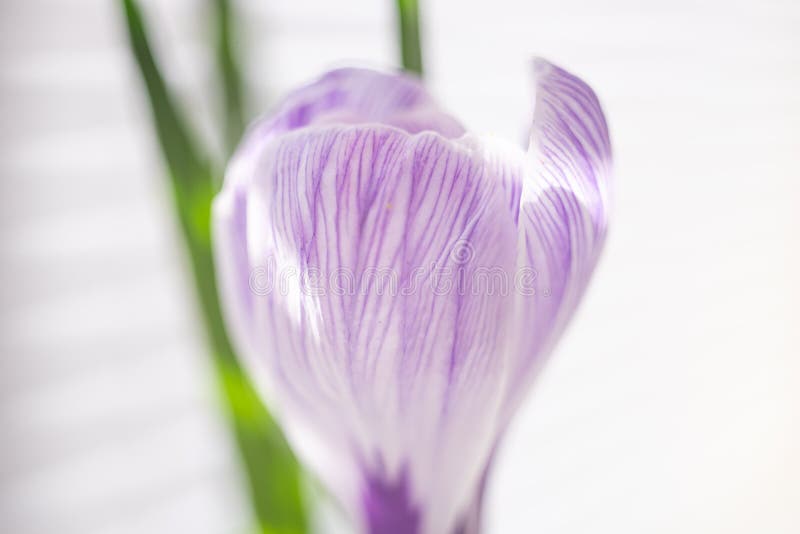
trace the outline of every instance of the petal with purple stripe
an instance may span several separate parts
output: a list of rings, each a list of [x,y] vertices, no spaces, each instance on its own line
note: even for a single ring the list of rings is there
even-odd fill
[[[250,138],[260,140],[308,126],[330,124],[364,124],[373,123],[394,126],[412,133],[428,130],[437,132],[446,137],[453,138],[461,136],[465,130],[456,119],[442,110],[417,78],[403,73],[390,73],[358,68],[341,68],[327,73],[315,81],[289,94],[266,119],[256,124],[257,136]]]
[[[222,279],[242,277],[238,257],[246,255],[250,272],[267,265],[277,276],[273,291],[252,299],[248,326],[239,331],[249,338],[240,344],[254,376],[259,377],[296,450],[352,506],[360,506],[364,485],[391,488],[407,475],[410,505],[426,503],[419,520],[421,532],[445,532],[471,500],[494,440],[491,430],[500,407],[511,294],[493,290],[482,281],[481,272],[512,272],[516,258],[517,236],[506,196],[482,153],[463,143],[429,132],[413,135],[396,129],[376,126],[334,126],[298,130],[271,141],[250,163],[231,166],[234,172],[250,172],[250,176],[228,177],[245,191],[246,205],[238,204],[236,188],[227,188],[217,201],[217,239],[225,257],[219,259]],[[242,216],[246,219],[246,239],[231,231]],[[232,290],[223,296],[240,299]]]
[[[480,530],[480,505],[491,456],[514,411],[578,304],[597,261],[605,235],[611,152],[604,116],[594,93],[583,81],[541,59],[535,63],[536,99],[528,151],[466,134],[454,119],[440,110],[415,78],[356,69],[334,71],[289,96],[273,115],[250,129],[228,170],[225,185],[214,205],[215,250],[225,313],[244,361],[283,425],[296,452],[359,519],[365,532],[472,533]]]
[[[529,269],[529,280],[523,291],[517,291],[516,318],[519,335],[513,357],[514,365],[504,412],[506,419],[510,417],[573,314],[585,290],[598,259],[605,239],[612,156],[608,128],[599,101],[590,87],[577,77],[544,60],[538,59],[534,62],[535,106],[519,207],[520,237],[518,271]]]

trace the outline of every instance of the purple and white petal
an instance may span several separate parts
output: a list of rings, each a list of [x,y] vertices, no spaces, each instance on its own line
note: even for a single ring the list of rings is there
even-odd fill
[[[358,69],[335,70],[289,96],[273,115],[251,128],[228,169],[225,185],[214,205],[215,250],[225,313],[239,352],[284,428],[295,451],[353,513],[365,533],[470,534],[480,529],[480,504],[491,457],[502,432],[582,296],[601,249],[605,233],[611,151],[605,119],[595,95],[583,81],[540,59],[536,64],[536,103],[528,151],[466,134],[456,120],[440,110],[416,79]]]
[[[308,126],[328,124],[367,124],[372,123],[394,126],[412,133],[428,130],[437,132],[448,138],[455,138],[464,134],[464,128],[455,118],[443,111],[417,78],[403,73],[388,73],[360,68],[341,68],[327,73],[315,81],[289,94],[266,119],[259,122],[255,127],[258,133],[255,138],[260,140]]]
[[[430,132],[415,135],[382,126],[332,126],[298,130],[275,139],[248,166],[233,166],[234,171],[247,168],[253,175],[227,178],[247,187],[226,189],[217,201],[215,216],[221,277],[245,277],[244,272],[276,273],[272,289],[249,300],[249,316],[237,316],[248,323],[238,331],[247,338],[239,343],[253,375],[263,380],[263,387],[292,444],[306,462],[354,509],[366,507],[373,531],[393,517],[414,518],[415,525],[399,525],[403,532],[446,532],[469,504],[494,441],[491,429],[498,416],[506,374],[502,361],[508,334],[511,294],[490,291],[481,272],[514,270],[517,236],[506,196],[478,151]],[[395,498],[396,507],[381,511],[374,492]],[[224,291],[231,308],[241,308],[240,292]],[[235,231],[241,218],[245,218],[245,238]],[[241,271],[240,258],[245,251],[249,271]]]
[[[518,214],[520,235],[517,277],[518,286],[515,318],[519,334],[517,347],[512,358],[514,364],[504,411],[506,420],[511,416],[572,316],[585,290],[598,259],[605,239],[612,158],[608,128],[599,101],[590,87],[579,78],[544,60],[536,59],[533,66],[535,83],[535,105]]]

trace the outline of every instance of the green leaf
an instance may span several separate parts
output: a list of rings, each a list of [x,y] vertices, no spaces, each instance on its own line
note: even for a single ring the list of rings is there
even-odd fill
[[[225,140],[228,154],[232,153],[236,147],[244,130],[245,125],[246,111],[244,96],[244,86],[236,58],[234,37],[237,20],[232,11],[229,0],[213,0],[214,6],[216,32],[216,54],[217,64],[220,76],[224,103]]]
[[[264,534],[303,534],[307,532],[307,517],[301,491],[300,469],[281,432],[259,399],[251,383],[237,361],[224,325],[216,285],[210,232],[211,216],[211,203],[216,192],[216,179],[204,151],[199,150],[187,122],[179,111],[154,59],[141,13],[136,0],[122,0],[130,45],[146,87],[156,132],[171,180],[177,214],[189,255],[192,272],[222,397],[238,447],[253,507],[259,523],[258,531]],[[231,49],[226,47],[226,55],[224,73],[227,108],[232,118],[227,121],[232,131],[242,126],[240,88]]]
[[[422,49],[420,39],[420,24],[418,0],[396,0],[397,11],[398,15],[400,44],[403,68],[408,71],[415,73],[421,77],[423,74],[423,68]]]
[[[134,0],[123,0],[130,44],[149,95],[156,132],[168,167],[173,179],[180,183],[181,187],[192,187],[198,181],[210,178],[207,165],[201,160],[185,123],[174,104],[154,59],[145,30],[141,14]]]

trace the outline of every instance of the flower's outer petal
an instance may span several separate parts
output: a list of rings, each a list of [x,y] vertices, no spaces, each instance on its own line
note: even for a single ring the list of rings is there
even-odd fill
[[[599,256],[605,239],[612,157],[608,128],[599,101],[590,87],[577,77],[546,61],[537,58],[534,63],[535,85],[535,108],[520,197],[518,220],[520,231],[519,259],[516,279],[518,347],[514,352],[509,391],[504,412],[506,420],[510,417],[569,320],[586,288]]]
[[[491,284],[490,276],[513,272],[517,259],[518,236],[509,199],[493,164],[468,143],[428,132],[413,135],[390,126],[335,126],[299,129],[261,144],[259,149],[240,154],[229,170],[228,183],[214,204],[216,255],[226,312],[237,344],[299,455],[347,505],[359,511],[369,532],[438,533],[451,530],[473,500],[493,445],[508,371],[506,362],[513,294]]]
[[[442,110],[417,78],[401,73],[391,73],[359,68],[341,68],[327,73],[314,82],[306,85],[289,94],[266,119],[258,122],[254,127],[257,132],[251,139],[262,141],[266,138],[308,126],[339,123],[350,124],[378,123],[393,126],[412,133],[428,130],[437,132],[448,138],[455,138],[464,134],[464,129],[456,119]]]

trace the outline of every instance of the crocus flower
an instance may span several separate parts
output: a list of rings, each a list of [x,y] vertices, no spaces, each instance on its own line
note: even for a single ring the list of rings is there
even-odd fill
[[[594,93],[582,80],[541,59],[534,61],[535,98],[527,150],[469,134],[431,98],[419,81],[404,75],[357,69],[335,70],[290,94],[274,112],[251,127],[229,166],[223,189],[213,204],[215,251],[227,322],[248,369],[267,402],[280,421],[295,452],[351,512],[359,531],[374,534],[465,534],[479,531],[481,498],[487,469],[500,436],[576,307],[596,263],[604,239],[611,150],[605,118]]]

